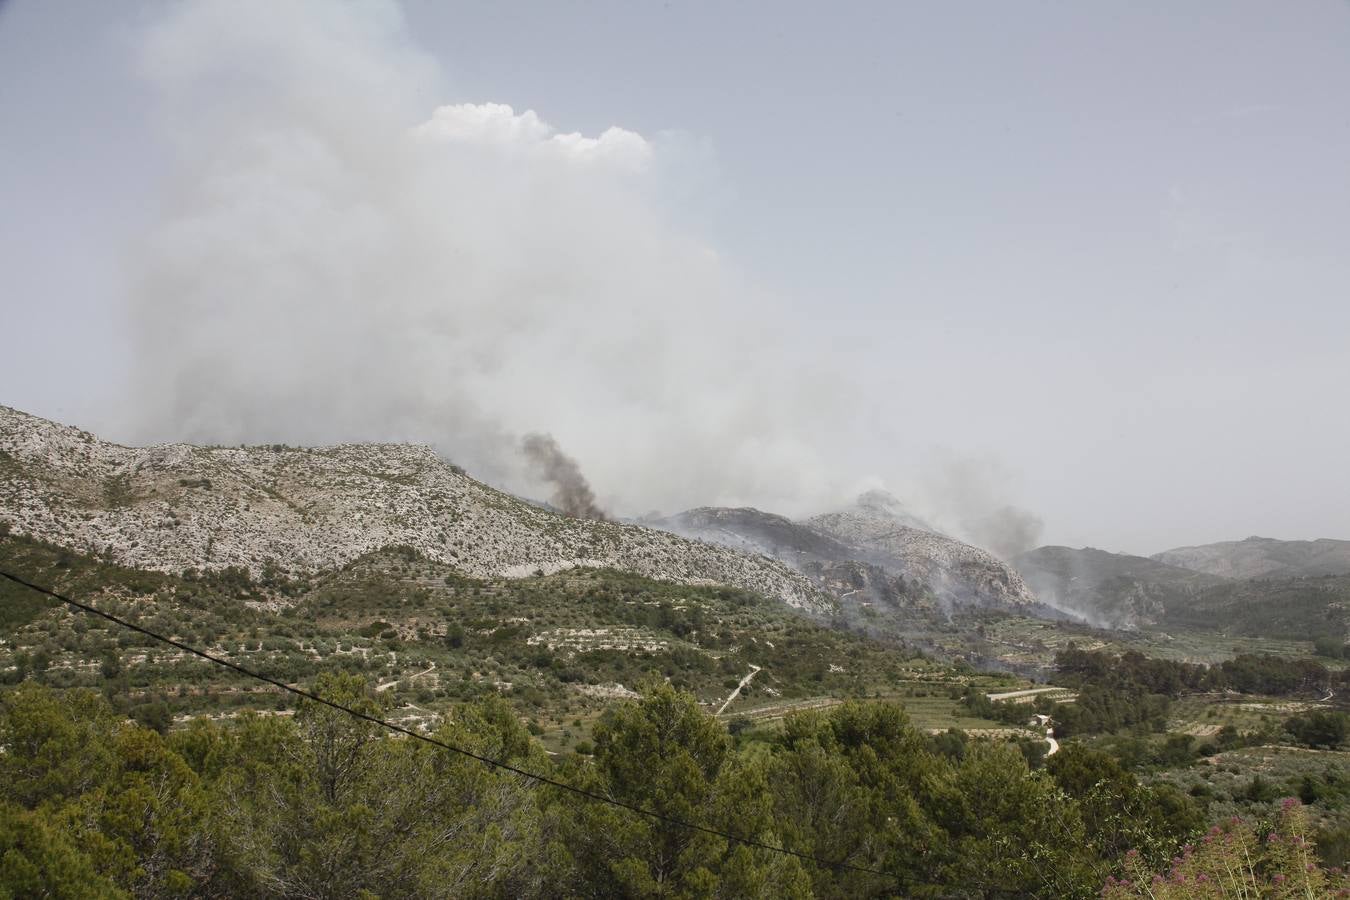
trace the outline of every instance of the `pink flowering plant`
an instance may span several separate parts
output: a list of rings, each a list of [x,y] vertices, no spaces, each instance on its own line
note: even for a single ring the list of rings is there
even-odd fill
[[[1319,866],[1312,842],[1307,837],[1306,811],[1297,798],[1286,798],[1269,823],[1249,823],[1235,817],[1211,828],[1199,841],[1185,846],[1164,871],[1151,871],[1138,851],[1129,851],[1123,862],[1124,878],[1109,878],[1100,895],[1108,900],[1143,897],[1159,900],[1186,900],[1193,898],[1315,898],[1350,897],[1350,876],[1338,869],[1325,869]]]

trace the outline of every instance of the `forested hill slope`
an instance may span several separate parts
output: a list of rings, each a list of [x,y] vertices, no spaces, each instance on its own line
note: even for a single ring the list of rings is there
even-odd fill
[[[1186,601],[1170,605],[1161,621],[1167,627],[1193,628],[1239,635],[1313,641],[1324,640],[1337,647],[1350,639],[1350,576],[1323,576],[1283,579],[1255,579],[1243,581],[1228,581],[1199,593]]]
[[[1223,578],[1170,565],[1153,559],[1088,548],[1045,546],[1021,554],[1013,560],[1013,565],[1042,600],[1064,610],[1073,612],[1096,624],[1112,627],[1131,627],[1156,623],[1171,608],[1186,601],[1205,589],[1225,583]]]
[[[1310,576],[1350,575],[1350,540],[1321,539],[1306,541],[1291,541],[1253,536],[1240,541],[1232,541],[1171,549],[1151,556],[1157,561],[1219,576],[1235,578],[1286,578]]]
[[[803,609],[823,612],[831,603],[807,579],[774,561],[644,527],[571,518],[534,506],[472,479],[424,445],[352,444],[318,448],[269,447],[223,448],[175,444],[133,449],[101,440],[90,433],[0,406],[0,522],[19,533],[85,552],[103,553],[121,564],[169,572],[242,566],[257,574],[267,567],[298,573],[328,570],[384,546],[406,545],[471,577],[515,577],[579,566],[605,567],[688,584],[722,584],[752,590]]]

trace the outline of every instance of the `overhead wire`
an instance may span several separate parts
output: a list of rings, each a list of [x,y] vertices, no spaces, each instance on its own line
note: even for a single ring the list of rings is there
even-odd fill
[[[487,766],[597,802],[617,807],[662,823],[715,836],[749,847],[790,856],[834,870],[846,870],[895,879],[893,873],[840,861],[834,861],[734,834],[727,831],[684,820],[509,764],[330,700],[312,692],[283,682],[170,637],[158,633],[91,605],[81,602],[1,569],[0,576],[14,583],[59,601],[85,613],[98,617],[217,665],[369,723],[477,761]]]

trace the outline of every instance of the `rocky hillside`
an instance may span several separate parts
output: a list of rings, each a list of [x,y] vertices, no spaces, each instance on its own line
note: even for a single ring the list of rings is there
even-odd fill
[[[926,586],[946,609],[993,608],[1035,615],[1055,615],[1055,611],[1038,600],[1017,572],[985,550],[920,527],[895,499],[885,492],[874,491],[863,494],[851,508],[809,518],[802,523],[814,532],[829,537],[849,547],[855,559]]]
[[[1038,602],[1019,575],[991,554],[927,529],[887,493],[875,491],[862,495],[852,507],[798,522],[754,509],[699,508],[659,521],[658,525],[682,535],[772,557],[811,577],[818,586],[836,596],[846,608],[864,606],[939,612],[944,615],[961,608],[990,608],[1053,616],[1055,611]]]
[[[1018,555],[1012,563],[1040,599],[1098,625],[1129,628],[1158,623],[1169,609],[1193,600],[1203,590],[1226,582],[1223,578],[1174,566],[1148,558],[1108,552],[1092,548],[1075,549],[1057,546],[1045,546]]]
[[[1243,579],[1260,578],[1285,578],[1350,574],[1350,541],[1326,539],[1307,541],[1288,541],[1254,536],[1243,540],[1177,548],[1152,555],[1152,559],[1168,564],[1223,577]]]
[[[256,573],[272,565],[284,572],[312,572],[335,568],[381,546],[406,545],[471,577],[522,576],[580,566],[610,567],[654,578],[692,584],[724,584],[753,590],[809,611],[824,612],[832,604],[810,581],[782,564],[719,545],[691,541],[658,529],[569,518],[527,503],[475,481],[422,445],[369,444],[311,448],[268,447],[222,448],[176,445],[130,448],[103,441],[86,432],[0,406],[0,521],[14,531],[85,552],[102,553],[125,565],[170,572],[242,566]]]
[[[688,537],[778,559],[799,570],[807,564],[848,559],[850,554],[849,548],[840,542],[780,515],[765,512],[752,508],[701,507],[667,518],[652,521],[656,526]]]
[[[890,573],[880,567],[858,561],[859,552],[842,543],[780,515],[749,508],[702,507],[652,522],[656,526],[696,540],[719,544],[778,560],[810,578],[817,587],[838,601],[840,612],[853,624],[879,625],[876,621],[862,622],[864,612],[884,612],[891,625],[907,626],[941,613],[938,601],[917,582],[907,582],[903,575]],[[894,630],[883,626],[880,631]]]

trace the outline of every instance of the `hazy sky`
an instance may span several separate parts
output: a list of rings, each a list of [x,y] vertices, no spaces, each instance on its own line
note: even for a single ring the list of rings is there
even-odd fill
[[[1043,541],[1138,552],[1249,535],[1350,538],[1350,3],[1337,3],[432,3],[379,5],[16,1],[0,5],[0,268],[5,274],[0,402],[128,440],[426,439],[483,470],[520,432],[554,431],[619,511],[745,501],[796,511],[875,483],[956,520],[1010,502],[1044,520]],[[487,473],[511,485],[514,468]]]

